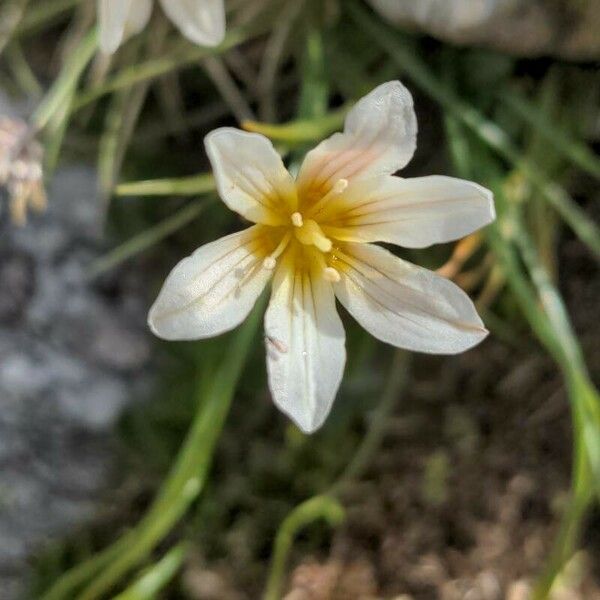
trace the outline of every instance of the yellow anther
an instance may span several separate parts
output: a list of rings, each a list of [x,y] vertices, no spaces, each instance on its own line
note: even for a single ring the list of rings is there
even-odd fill
[[[277,264],[277,259],[286,249],[292,237],[291,232],[285,234],[276,248],[272,253],[263,260],[263,268],[270,270],[274,270]]]
[[[308,246],[313,245],[323,252],[330,252],[332,248],[332,242],[327,238],[318,224],[314,220],[310,219],[305,221],[302,227],[295,230],[296,238],[303,244]]]
[[[323,277],[326,281],[334,283],[340,282],[341,278],[340,273],[336,269],[332,267],[326,267],[323,271]]]
[[[301,213],[297,212],[296,212],[291,215],[291,221],[294,226],[299,228],[303,226],[304,222]]]
[[[311,207],[310,214],[313,216],[317,215],[328,203],[336,197],[342,194],[347,188],[349,184],[348,180],[342,178],[337,180],[329,191]]]
[[[336,181],[336,182],[329,193],[331,195],[338,195],[345,191],[348,187],[349,183],[347,179],[342,178]]]
[[[315,240],[314,244],[317,248],[323,252],[327,253],[330,252],[333,246],[332,241],[327,238],[319,238]]]
[[[264,259],[263,263],[263,267],[268,270],[274,270],[277,264],[276,259],[271,256],[269,256]]]

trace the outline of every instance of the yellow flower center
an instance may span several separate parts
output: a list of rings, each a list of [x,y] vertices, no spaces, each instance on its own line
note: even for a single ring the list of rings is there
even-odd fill
[[[336,282],[340,281],[340,273],[330,265],[334,258],[331,254],[334,246],[332,240],[328,238],[319,223],[320,214],[334,199],[338,200],[348,186],[348,180],[340,179],[333,185],[329,191],[315,200],[300,203],[300,210],[296,210],[289,215],[289,225],[282,227],[283,233],[276,247],[263,261],[263,267],[270,270],[275,269],[278,259],[286,250],[290,244],[296,242],[299,249],[305,247],[303,254],[306,262],[317,263],[322,272],[323,276],[327,281]]]

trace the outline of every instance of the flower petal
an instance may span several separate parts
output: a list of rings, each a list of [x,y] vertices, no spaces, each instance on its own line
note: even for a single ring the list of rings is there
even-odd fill
[[[335,134],[320,144],[307,155],[298,178],[299,187],[308,198],[317,197],[323,192],[327,193],[339,178],[349,180],[384,174],[391,174],[405,166],[413,156],[416,147],[417,123],[411,94],[398,80],[380,85],[356,104],[346,118],[344,132]]]
[[[267,365],[270,389],[276,405],[286,414],[306,433],[314,432],[322,425],[330,411],[343,375],[346,355],[345,348],[345,332],[336,310],[333,289],[316,268],[304,270],[293,247],[282,259],[274,277],[272,297],[265,317],[265,327],[267,350]]]
[[[149,314],[148,323],[154,334],[166,340],[185,340],[200,339],[218,335],[234,328],[246,318],[273,273],[262,267],[262,262],[270,250],[271,239],[263,227],[254,226],[241,232],[230,235],[201,247],[195,253],[181,261],[171,272]]]
[[[152,0],[131,0],[131,7],[128,16],[125,31],[125,36],[127,37],[135,35],[144,30],[150,19],[152,12],[153,5]]]
[[[335,284],[336,296],[354,318],[368,331],[380,340],[395,346],[425,353],[454,354],[467,350],[483,340],[488,334],[471,300],[458,286],[434,273],[397,258],[387,250],[373,245],[348,243],[343,245],[335,266],[342,275],[340,283]]]
[[[289,224],[289,211],[295,209],[297,205],[296,191],[294,182],[271,143],[267,138],[259,134],[243,132],[234,128],[220,128],[207,135],[205,139],[205,146],[212,165],[219,193],[224,202],[233,210],[253,222],[274,225]]]
[[[335,199],[324,208],[320,216],[320,222],[326,234],[345,241],[366,242],[382,241],[410,248],[421,248],[458,239],[492,222],[496,218],[492,192],[474,183],[445,176],[433,176],[407,179],[391,176],[383,176],[351,184],[340,199]]]
[[[223,40],[225,33],[225,13],[224,0],[160,0],[163,10],[189,40],[197,44],[207,46],[216,46]]]
[[[147,24],[151,15],[152,5],[151,0],[98,0],[98,14],[100,47],[103,53],[112,54],[117,50],[125,37],[139,33]]]

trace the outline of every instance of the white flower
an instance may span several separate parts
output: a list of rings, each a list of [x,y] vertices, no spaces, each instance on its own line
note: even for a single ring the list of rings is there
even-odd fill
[[[165,13],[189,40],[200,45],[211,46],[218,45],[223,39],[225,32],[225,15],[224,0],[159,0]],[[151,16],[153,0],[97,0],[100,37],[100,46],[103,52],[112,53],[116,51],[124,39],[141,32],[147,24]]]
[[[476,184],[440,175],[405,180],[391,175],[410,161],[416,146],[417,124],[410,92],[398,81],[383,84],[359,101],[347,116],[344,132],[335,134],[309,152],[295,181],[267,138],[227,127],[209,133],[205,141],[221,198],[233,210],[255,224],[249,228],[203,246],[173,269],[149,314],[149,325],[155,334],[167,340],[190,340],[215,336],[237,327],[245,318],[272,277],[272,297],[264,320],[269,383],[274,402],[307,433],[320,428],[329,412],[342,378],[345,361],[345,333],[337,312],[335,298],[374,336],[394,346],[427,353],[455,354],[470,349],[488,334],[469,297],[450,281],[403,260],[371,242],[384,242],[415,248],[455,240],[487,224],[495,218],[492,193]]]
[[[479,28],[484,25],[496,15],[506,13],[514,7],[514,0],[420,0],[416,2],[412,0],[369,0],[373,7],[394,23],[404,22],[418,25],[428,30],[438,33],[446,33],[452,35],[459,35],[463,32]]]

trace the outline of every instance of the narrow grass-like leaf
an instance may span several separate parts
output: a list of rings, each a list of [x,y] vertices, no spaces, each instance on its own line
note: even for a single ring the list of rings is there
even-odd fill
[[[79,4],[83,0],[44,0],[29,9],[17,28],[15,34],[19,36],[32,33],[43,27],[53,24],[55,20]]]
[[[296,144],[303,144],[309,142],[314,142],[320,140],[342,127],[346,113],[349,109],[349,105],[331,112],[324,116],[311,119],[300,119],[284,124],[276,124],[262,123],[251,121],[247,121],[242,124],[243,128],[248,131],[260,133],[275,141],[284,142],[291,145]]]
[[[120,196],[192,196],[211,192],[215,190],[215,183],[212,174],[202,174],[194,176],[181,178],[149,180],[144,181],[123,183],[117,186],[115,191],[115,195]]]
[[[153,600],[173,579],[181,568],[187,552],[187,548],[185,544],[179,544],[168,552],[164,557],[155,564],[148,568],[139,578],[139,579],[123,592],[115,596],[113,600]]]
[[[130,90],[123,90],[113,95],[105,121],[105,129],[100,139],[98,161],[98,174],[100,191],[106,214],[108,207],[108,203],[117,178],[130,140],[133,134],[139,115],[147,96],[148,88],[147,84],[139,84]]]
[[[560,153],[584,171],[595,177],[600,179],[600,158],[591,150],[568,133],[560,128],[552,121],[547,118],[543,111],[539,111],[524,95],[514,90],[503,89],[499,99],[516,115],[529,124]]]
[[[25,13],[29,0],[6,0],[0,10],[0,55],[11,40],[21,21]]]
[[[319,520],[324,520],[333,527],[337,526],[345,519],[345,512],[338,500],[330,496],[315,496],[296,507],[283,521],[276,535],[269,577],[264,595],[264,600],[280,600],[282,596],[282,590],[287,561],[295,538],[300,530]]]
[[[97,30],[91,30],[71,55],[64,65],[59,76],[46,96],[35,112],[31,119],[33,126],[40,130],[46,126],[55,113],[63,109],[69,98],[73,93],[84,70],[92,58],[96,50],[97,38]]]
[[[88,278],[93,279],[104,273],[116,267],[140,253],[146,250],[180,229],[198,217],[207,207],[209,200],[205,200],[201,202],[194,202],[185,206],[181,209],[154,226],[143,231],[92,263],[88,271]]]

